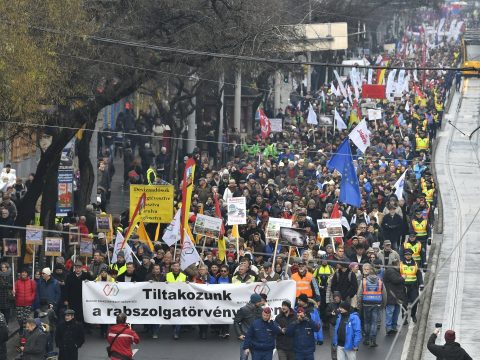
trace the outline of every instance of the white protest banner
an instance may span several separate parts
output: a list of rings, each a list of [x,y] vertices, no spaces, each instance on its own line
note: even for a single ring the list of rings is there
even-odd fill
[[[393,101],[393,97],[392,94],[395,90],[396,86],[395,79],[395,77],[397,73],[397,69],[394,69],[390,71],[390,72],[387,79],[386,92],[386,96],[389,101]]]
[[[296,284],[293,280],[276,282],[241,284],[224,284],[212,285],[189,283],[142,282],[132,283],[90,282],[86,281],[82,283],[83,307],[84,318],[87,323],[100,324],[110,324],[115,323],[117,314],[125,313],[132,324],[194,325],[221,324],[227,325],[232,323],[233,318],[238,310],[249,302],[252,293],[264,293],[268,295],[269,303],[274,316],[280,313],[282,301],[289,300],[292,304],[295,302]]]
[[[111,261],[112,263],[116,263],[117,261],[117,255],[119,251],[123,251],[125,255],[125,258],[126,262],[133,262],[132,251],[131,247],[125,242],[125,243],[122,250],[122,245],[124,241],[124,239],[123,235],[119,232],[117,232],[114,248]]]
[[[318,125],[317,115],[313,108],[312,104],[310,104],[309,107],[308,112],[307,123],[313,125]]]
[[[364,119],[350,132],[349,137],[360,150],[364,153],[366,149],[370,146],[370,132],[368,129],[365,119]]]
[[[324,238],[327,237],[343,237],[343,234],[342,221],[339,217],[335,219],[321,219],[317,220],[317,223],[319,231],[320,236]]]
[[[281,226],[282,227],[292,227],[292,219],[288,219],[278,218],[269,217],[269,220],[267,224],[266,231],[266,238],[273,239],[278,239],[280,234],[279,234]]]
[[[173,246],[181,237],[180,235],[181,211],[179,210],[178,209],[172,221],[168,226],[165,231],[162,237],[162,240],[169,246]]]
[[[184,230],[184,239],[180,256],[180,266],[183,271],[191,265],[200,261],[201,259],[188,232]]]
[[[283,130],[282,119],[280,118],[272,118],[274,119],[270,119],[270,126],[271,132],[282,132]]]
[[[232,198],[228,198],[227,202],[228,216],[228,225],[243,225],[247,223],[246,202],[246,197],[234,197]]]
[[[220,232],[223,220],[222,219],[200,214],[196,214],[196,221],[194,226],[193,233],[198,234],[196,235],[201,235],[212,238],[220,238]]]
[[[396,190],[395,191],[395,195],[397,196],[398,200],[402,200],[403,198],[403,193],[405,181],[405,178],[407,170],[406,170],[397,181],[394,186]]]
[[[381,109],[367,109],[368,119],[369,120],[371,121],[376,120],[381,120],[382,118],[382,113]]]
[[[334,114],[337,129],[340,131],[341,130],[347,129],[347,126],[342,118],[336,109],[335,107],[335,116]]]

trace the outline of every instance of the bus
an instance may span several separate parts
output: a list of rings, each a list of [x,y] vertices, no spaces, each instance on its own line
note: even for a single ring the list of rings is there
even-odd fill
[[[463,37],[462,43],[463,57],[463,68],[477,68],[474,70],[463,70],[463,75],[472,76],[480,76],[480,30],[478,29],[476,30],[470,30],[466,31]]]

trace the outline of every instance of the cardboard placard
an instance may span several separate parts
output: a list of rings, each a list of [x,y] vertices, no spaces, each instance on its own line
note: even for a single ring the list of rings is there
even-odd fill
[[[45,255],[48,256],[61,256],[62,252],[63,239],[62,238],[54,237],[46,237],[45,240]]]
[[[3,238],[4,257],[19,257],[20,255],[21,246],[20,243],[20,239],[16,238]]]
[[[193,232],[198,235],[201,235],[212,238],[219,238],[222,223],[222,219],[208,216],[200,214],[197,214]]]
[[[38,245],[42,245],[43,243],[43,227],[41,226],[27,225],[26,228],[26,233],[25,238],[26,240],[26,244]]]
[[[112,226],[112,219],[111,215],[107,214],[103,214],[105,215],[99,215],[96,217],[97,231],[98,232],[107,232],[111,230]]]

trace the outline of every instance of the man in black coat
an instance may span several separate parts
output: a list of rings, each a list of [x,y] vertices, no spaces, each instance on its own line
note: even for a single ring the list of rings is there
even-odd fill
[[[401,244],[401,238],[403,234],[403,220],[401,216],[396,213],[396,209],[394,205],[389,205],[389,213],[384,216],[382,222],[381,226],[383,231],[384,239],[390,240],[392,244],[392,248],[395,250],[398,249]]]
[[[76,322],[74,318],[75,314],[75,310],[69,309],[65,311],[65,320],[58,325],[56,335],[55,337],[56,343],[59,349],[59,355],[58,360],[78,360],[78,350],[83,344],[85,340],[84,333],[82,325]]]
[[[91,280],[89,273],[83,268],[83,263],[79,260],[77,260],[74,265],[74,272],[69,274],[67,277],[65,285],[65,300],[64,305],[71,309],[75,311],[78,321],[83,322],[82,290],[82,285],[83,281],[87,280]]]
[[[276,347],[278,354],[279,359],[291,360],[295,359],[295,354],[293,350],[293,338],[285,335],[285,332],[282,332],[277,335],[276,340]],[[290,324],[294,323],[297,319],[293,310],[291,304],[289,300],[282,301],[281,313],[274,319],[282,329],[287,329]]]
[[[355,274],[351,272],[347,264],[342,262],[337,264],[338,269],[333,275],[331,282],[331,294],[336,291],[340,292],[342,299],[348,302],[356,295],[358,287],[358,283]]]
[[[392,261],[391,266],[387,267],[385,271],[383,280],[384,282],[387,294],[387,304],[385,309],[386,313],[385,320],[386,331],[387,335],[391,335],[397,332],[397,322],[399,317],[401,306],[402,305],[407,303],[407,299],[405,287],[405,280],[400,273],[399,261],[396,259]]]
[[[472,360],[472,359],[465,350],[461,347],[459,343],[455,342],[456,335],[454,330],[447,330],[444,336],[446,343],[443,345],[436,345],[435,341],[437,337],[441,330],[437,328],[430,337],[427,344],[427,347],[430,352],[439,359],[446,360]]]

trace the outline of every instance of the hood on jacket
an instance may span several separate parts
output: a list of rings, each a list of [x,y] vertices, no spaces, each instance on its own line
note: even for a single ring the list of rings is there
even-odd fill
[[[368,283],[373,284],[374,284],[378,283],[379,279],[379,277],[378,276],[373,274],[369,274],[366,279]]]

